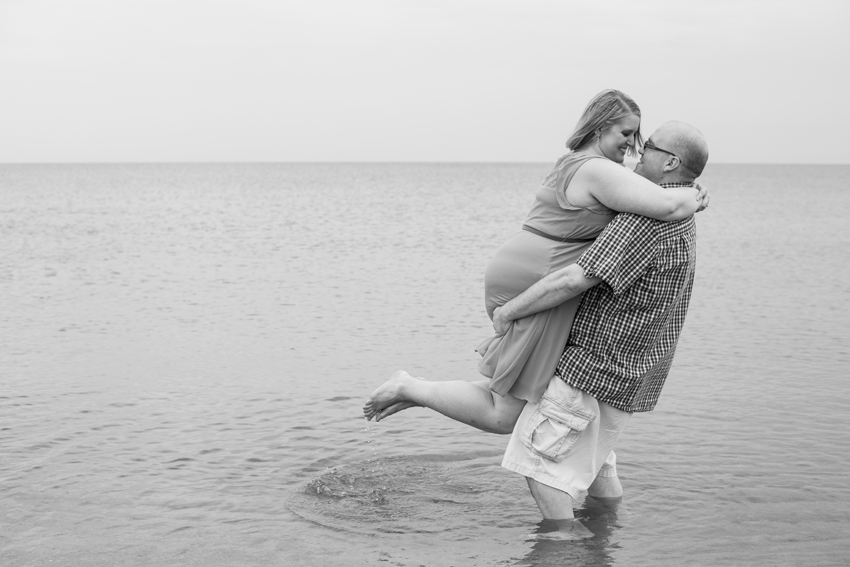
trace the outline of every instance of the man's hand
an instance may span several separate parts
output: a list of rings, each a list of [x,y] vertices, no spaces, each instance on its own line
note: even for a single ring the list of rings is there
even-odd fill
[[[600,283],[602,279],[598,277],[586,277],[583,268],[576,264],[572,264],[548,275],[534,284],[530,288],[493,311],[493,327],[497,336],[505,335],[514,321],[554,307],[576,296]]]
[[[695,181],[694,186],[698,191],[696,199],[701,202],[701,203],[696,212],[700,212],[706,209],[708,206],[710,198],[707,186],[702,185]]]
[[[501,307],[495,309],[493,316],[493,324],[494,330],[497,336],[502,336],[506,334],[511,325],[512,321],[505,316]]]

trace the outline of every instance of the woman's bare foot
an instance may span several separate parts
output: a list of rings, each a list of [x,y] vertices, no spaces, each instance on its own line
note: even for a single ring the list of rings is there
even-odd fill
[[[383,384],[372,393],[363,408],[364,417],[368,420],[380,415],[383,410],[387,410],[392,406],[401,402],[408,402],[403,395],[404,385],[409,380],[415,379],[404,371],[401,370],[396,372]],[[378,420],[391,414],[406,408],[400,407],[385,415],[381,416]]]
[[[402,401],[391,405],[381,410],[376,414],[375,418],[376,422],[380,421],[385,418],[398,412],[409,408],[416,407],[421,407],[420,405],[410,401]]]

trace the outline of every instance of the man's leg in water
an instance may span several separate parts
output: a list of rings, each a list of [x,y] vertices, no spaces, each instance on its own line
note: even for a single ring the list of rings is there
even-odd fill
[[[606,498],[610,499],[622,497],[624,492],[618,477],[597,477],[588,489],[588,494],[596,498]]]
[[[567,493],[549,486],[541,483],[531,478],[526,477],[528,485],[533,497],[539,508],[544,519],[551,520],[567,520],[574,519],[573,504],[573,498]]]
[[[535,501],[544,519],[553,523],[556,527],[556,532],[541,537],[563,539],[579,539],[592,537],[593,533],[589,530],[575,518],[573,510],[573,498],[567,493],[549,486],[527,477],[528,486]]]
[[[612,450],[631,415],[599,401],[592,396],[567,384],[556,376],[549,383],[546,393],[538,404],[527,404],[521,413],[505,453],[502,466],[526,477],[532,494],[544,518],[556,522],[561,535],[568,539],[586,532],[574,524],[573,501],[584,491],[601,498],[615,498],[623,493],[616,477],[616,458]]]
[[[618,477],[616,469],[616,457],[614,451],[611,451],[604,464],[591,485],[587,489],[589,495],[598,499],[618,499],[623,497],[623,489]]]
[[[503,397],[490,391],[486,385],[487,381],[470,382],[456,381],[432,382],[415,378],[403,371],[398,371],[386,382],[373,392],[363,409],[366,419],[377,417],[381,419],[408,407],[419,406],[430,408],[448,417],[486,432],[505,434],[511,433],[518,417],[526,402],[509,394]]]
[[[554,520],[574,518],[573,507],[573,498],[567,493],[538,482],[531,478],[526,477],[531,492],[544,518]],[[616,472],[616,455],[611,451],[603,467],[587,490],[588,494],[594,498],[607,499],[617,499],[622,497],[623,493],[622,487]]]

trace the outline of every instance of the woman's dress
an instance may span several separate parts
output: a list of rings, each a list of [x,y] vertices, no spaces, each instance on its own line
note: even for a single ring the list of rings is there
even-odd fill
[[[487,313],[492,319],[493,311],[550,273],[573,264],[617,213],[601,205],[591,208],[573,207],[566,199],[566,189],[578,168],[591,159],[606,159],[600,156],[571,153],[560,158],[536,195],[534,204],[521,230],[501,247],[487,266],[485,274],[485,301]],[[490,389],[503,397],[506,393],[536,403],[545,391],[565,347],[581,295],[551,309],[515,321],[503,337],[491,337],[476,349],[483,356],[478,371],[491,378]]]

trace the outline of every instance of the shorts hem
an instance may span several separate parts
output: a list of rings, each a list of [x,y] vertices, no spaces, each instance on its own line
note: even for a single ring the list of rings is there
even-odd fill
[[[603,466],[603,468],[598,472],[597,477],[609,478],[618,477],[617,473],[616,468]]]
[[[581,495],[583,491],[578,489],[551,476],[543,473],[526,467],[511,461],[507,459],[503,459],[501,466],[506,469],[532,479],[543,484],[569,494],[574,499],[578,499]]]

